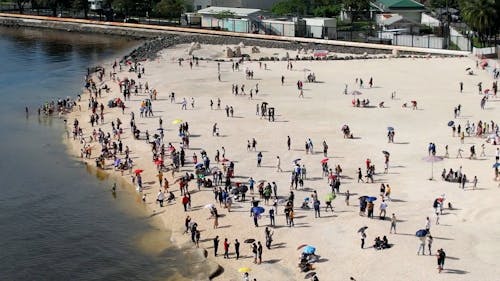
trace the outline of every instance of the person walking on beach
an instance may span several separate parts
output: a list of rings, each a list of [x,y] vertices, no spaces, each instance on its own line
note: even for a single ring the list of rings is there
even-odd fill
[[[361,168],[358,168],[358,182],[357,180],[358,184],[360,181],[364,183],[362,172]]]
[[[446,255],[443,249],[442,248],[437,251],[437,259],[438,269],[438,273],[442,273],[441,272],[444,268],[444,266]]]
[[[159,203],[160,207],[163,207],[163,203],[165,198],[165,196],[162,190],[160,189],[158,194],[157,195],[157,200],[155,200]]]
[[[262,152],[259,152],[257,155],[257,167],[261,167],[261,163],[263,155],[262,156]]]
[[[426,232],[430,234],[431,221],[430,221],[429,217],[426,217],[425,230],[428,231]]]
[[[345,194],[345,200],[346,206],[349,206],[350,193],[348,189]]]
[[[220,239],[219,241],[219,236],[217,236],[213,239],[214,253],[215,258],[217,255],[217,254],[219,243]]]
[[[272,241],[272,237],[274,233],[275,232],[271,231],[267,226],[265,229],[266,244],[266,248],[270,250],[271,248]]]
[[[225,238],[223,246],[224,246],[224,257],[225,259],[229,259],[229,247],[230,243],[229,243],[227,238]]]
[[[463,82],[461,82],[459,83],[460,89],[460,93],[464,92],[463,91]]]
[[[281,157],[277,156],[277,160],[275,161],[277,161],[276,165],[277,169],[277,172],[283,172],[283,170],[281,168],[281,163],[280,158]]]
[[[391,221],[390,232],[391,234],[393,230],[395,235],[396,233],[396,227],[397,219],[394,213],[392,213]]]
[[[291,148],[291,140],[290,136],[287,136],[287,147],[289,151]]]
[[[314,209],[315,213],[315,218],[319,218],[320,216],[320,201],[316,199],[313,204]]]

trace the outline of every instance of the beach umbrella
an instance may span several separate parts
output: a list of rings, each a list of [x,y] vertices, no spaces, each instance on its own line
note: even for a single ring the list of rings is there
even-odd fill
[[[351,93],[353,95],[362,95],[362,92],[356,90]]]
[[[176,119],[172,121],[172,124],[177,125],[175,124],[179,124],[183,122],[184,121],[180,119]]]
[[[255,207],[252,207],[252,212],[257,215],[259,215],[265,212],[265,209],[263,207],[259,206]]]
[[[157,159],[157,161],[156,159],[154,163],[157,165],[159,165],[163,164],[163,160],[159,159]]]
[[[248,187],[245,185],[243,185],[239,187],[239,191],[243,193],[248,191]]]
[[[287,200],[283,199],[279,199],[278,202],[279,205],[285,205],[287,202]]]
[[[493,168],[497,168],[500,167],[500,162],[496,162],[498,163],[493,164]]]
[[[490,90],[491,89],[485,89],[484,92],[484,94],[488,94]]]
[[[291,162],[295,163],[301,160],[301,158],[298,158],[294,160]]]
[[[238,272],[243,273],[247,273],[251,271],[251,268],[247,267],[241,267],[243,268],[239,268],[238,271]]]
[[[336,195],[332,193],[328,193],[326,196],[326,198],[325,198],[327,202],[330,201],[334,200],[336,197]]]
[[[235,188],[231,190],[231,194],[236,194],[240,193],[240,192],[239,188]]]
[[[164,128],[157,128],[157,130],[161,132],[162,130],[163,132]]]
[[[136,169],[134,172],[136,175],[141,173],[145,170],[140,169]]]
[[[244,243],[250,244],[251,243],[255,242],[255,239],[247,239],[243,241],[245,242]]]
[[[207,209],[212,209],[214,206],[214,204],[210,203],[212,204],[208,204],[203,207]]]
[[[390,156],[390,153],[387,151],[383,150],[382,153],[385,155]]]
[[[425,237],[428,233],[429,232],[425,229],[421,229],[417,231],[416,234],[417,237]]]
[[[388,129],[386,130],[390,131],[394,131],[394,128],[390,126],[386,128]]]
[[[194,168],[199,169],[203,167],[203,163],[199,163],[194,166],[196,167]]]
[[[443,160],[444,158],[439,156],[431,155],[432,156],[424,157],[423,160],[427,162],[431,162],[431,178],[430,176],[429,180],[433,180],[433,166],[434,162],[438,162]]]
[[[168,148],[169,152],[171,152],[175,151],[175,147],[171,146]]]
[[[114,162],[114,166],[116,167],[117,166],[121,163],[121,159],[119,158],[117,158]]]
[[[308,245],[309,244],[302,244],[298,246],[297,249],[298,250]]]
[[[361,227],[360,230],[359,228],[357,232],[360,233],[360,232],[364,232],[368,227],[366,226]]]
[[[308,254],[314,254],[316,249],[315,247],[309,245],[305,247],[304,246],[303,253]]]
[[[467,67],[466,70],[467,71],[471,70],[471,68],[469,67]]]
[[[450,121],[446,124],[450,127],[454,125],[454,121]]]
[[[304,278],[305,279],[309,279],[315,276],[316,274],[316,272],[310,272],[306,274]]]
[[[377,200],[377,198],[372,196],[371,197],[367,197],[367,199],[365,199],[369,202],[372,202]]]
[[[225,158],[223,159],[219,162],[223,162],[224,163],[229,161],[230,160]]]
[[[329,159],[327,158],[325,158],[320,161],[322,164],[327,163]]]

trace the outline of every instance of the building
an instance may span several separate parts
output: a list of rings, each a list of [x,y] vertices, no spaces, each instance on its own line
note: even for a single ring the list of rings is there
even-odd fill
[[[400,34],[414,34],[419,33],[419,23],[414,22],[405,18],[399,14],[389,14],[383,13],[385,14],[380,14],[376,15],[376,23],[380,26],[382,31],[396,31]]]
[[[371,6],[380,13],[397,14],[401,15],[405,19],[412,22],[416,23],[420,23],[421,21],[422,14],[426,9],[424,5],[415,1],[411,0],[376,0],[371,2]]]
[[[191,0],[193,5],[194,10],[196,11],[210,7],[220,7],[241,8],[248,8],[255,9],[270,10],[274,3],[278,2],[280,0]]]
[[[314,18],[302,18],[306,23],[306,37],[309,37],[325,39],[336,39],[337,37],[336,31],[337,23],[337,18],[324,18],[316,17]]]
[[[256,25],[260,22],[262,13],[260,9],[237,8],[225,7],[209,7],[197,11],[197,14],[201,16],[201,27],[206,28],[218,29],[226,31],[249,33],[253,33]],[[220,16],[225,13],[225,16]]]

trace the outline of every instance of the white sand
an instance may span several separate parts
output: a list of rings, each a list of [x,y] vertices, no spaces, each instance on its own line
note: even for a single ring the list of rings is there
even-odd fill
[[[200,149],[205,149],[213,162],[216,148],[226,147],[226,158],[235,161],[237,181],[245,181],[251,176],[258,180],[277,181],[279,195],[288,196],[292,159],[301,158],[309,171],[304,190],[296,191],[295,228],[286,228],[281,206],[273,243],[280,246],[269,251],[264,248],[263,264],[254,266],[249,245],[241,243],[242,260],[234,260],[234,239],[254,238],[265,244],[264,227],[270,221],[265,215],[260,221],[261,227],[255,228],[249,213],[250,203],[234,203],[232,213],[220,207],[219,229],[213,229],[208,210],[202,207],[209,203],[215,203],[210,189],[192,193],[194,210],[187,213],[200,225],[202,242],[200,246],[208,249],[209,258],[213,258],[212,239],[216,234],[220,236],[219,257],[213,259],[226,269],[218,280],[242,280],[236,269],[245,266],[252,267],[251,277],[260,280],[303,280],[304,276],[297,268],[299,253],[295,247],[304,243],[315,245],[322,260],[315,265],[319,280],[348,280],[352,276],[358,280],[495,280],[500,272],[495,266],[500,248],[496,239],[500,234],[500,210],[495,206],[499,190],[493,179],[494,147],[486,144],[486,156],[476,160],[454,159],[459,147],[467,158],[470,145],[475,144],[479,156],[484,139],[469,136],[461,146],[459,138],[452,138],[447,122],[453,119],[453,107],[462,104],[462,117],[455,120],[464,129],[466,120],[499,121],[499,99],[489,101],[485,110],[480,110],[476,84],[483,80],[483,88],[491,88],[491,76],[484,71],[474,69],[479,75],[466,77],[464,69],[476,63],[470,58],[396,59],[306,62],[293,62],[294,71],[287,71],[285,62],[267,62],[268,70],[259,69],[258,62],[245,62],[239,72],[231,72],[231,63],[222,63],[222,82],[217,82],[217,63],[202,61],[191,70],[186,62],[179,68],[176,58],[186,57],[186,45],[165,50],[158,60],[146,63],[146,76],[140,80],[159,90],[159,100],[152,103],[155,116],[162,116],[166,130],[165,143],[172,142],[178,147],[177,126],[170,122],[179,118],[189,123],[191,149],[185,152],[189,163],[194,151],[200,159]],[[110,120],[120,117],[124,124],[124,145],[130,145],[137,168],[145,169],[144,182],[156,181],[146,191],[148,208],[153,212],[160,213],[167,227],[173,230],[172,241],[192,247],[189,235],[182,235],[185,214],[179,201],[162,209],[154,203],[158,189],[149,146],[145,142],[131,139],[129,126],[130,110],[134,110],[139,130],[154,132],[158,126],[158,118],[139,118],[139,101],[147,96],[133,96],[124,116],[119,109],[105,109],[105,131],[111,131]],[[322,202],[330,189],[321,175],[321,144],[324,139],[329,145],[330,167],[340,163],[347,178],[342,179],[341,192],[351,191],[351,206],[345,206],[343,194],[334,200],[335,214],[322,212],[322,217],[315,220],[313,211],[298,208],[303,199],[316,189]],[[439,225],[432,224],[433,252],[442,247],[448,255],[443,273],[437,274],[435,257],[416,255],[419,242],[414,233],[425,226],[425,217],[429,215],[434,223],[433,200],[443,193],[456,209],[445,210]],[[378,196],[380,183],[388,183],[393,190],[387,214],[396,213],[399,220],[397,234],[389,234],[390,222],[358,216],[357,198],[361,195]],[[346,82],[353,91],[356,77],[362,78],[367,86],[370,77],[374,78],[374,89],[361,89],[360,99],[369,98],[372,106],[384,100],[386,108],[354,108],[351,104],[352,95],[342,94]],[[441,170],[461,167],[470,181],[476,175],[479,179],[478,188],[472,192],[470,182],[464,192],[458,185],[440,180]],[[361,249],[357,228],[368,225],[366,245],[371,246],[375,237],[386,235],[393,247],[387,250]],[[448,144],[451,158],[434,164],[434,181],[428,181],[432,165],[424,161],[429,141],[437,144],[437,155],[444,155],[444,145]],[[365,158],[371,158],[377,169],[374,184],[356,183],[357,167],[365,168]],[[256,104],[264,101],[276,108],[277,122],[268,122],[255,115]],[[260,93],[252,100],[247,96],[232,96],[231,83],[245,84],[246,93],[259,82]],[[310,69],[321,83],[304,83],[304,99],[298,98],[296,82],[305,78],[304,68]],[[222,109],[227,105],[234,106],[235,118],[227,118],[224,110],[210,110],[209,99],[222,99]],[[180,104],[171,104],[167,94],[172,91],[176,93],[176,102],[195,97],[195,108],[182,111]],[[253,138],[257,140],[257,150],[263,152],[263,167],[256,168],[256,152],[247,152],[245,143]],[[224,47],[203,45],[194,55],[217,57]],[[389,174],[383,174],[383,149],[392,153]],[[231,260],[222,259],[224,237],[231,241]],[[340,130],[343,124],[348,124],[357,139],[344,139]],[[395,144],[387,144],[386,129],[389,125],[396,128]],[[315,146],[315,155],[305,155],[304,142],[310,137]],[[419,110],[401,108],[402,103],[417,99]],[[216,121],[223,137],[212,137],[211,130]],[[105,103],[112,97],[121,97],[113,83],[113,92],[101,100]],[[88,122],[87,110],[70,116]],[[281,157],[283,173],[277,173],[275,167],[277,154]],[[244,71],[247,67],[254,70],[254,80],[246,80]],[[262,56],[278,53],[283,57],[285,50],[262,50]],[[135,74],[123,71],[117,77],[138,79]],[[286,135],[292,137],[292,151],[286,149]],[[464,94],[458,92],[458,81],[464,81]],[[191,162],[181,171],[193,172]],[[87,108],[87,94],[82,101],[82,108]],[[89,133],[90,123],[84,123],[84,132]],[[281,87],[280,76],[285,75],[286,83]],[[396,100],[390,100],[391,91],[396,91]],[[375,204],[375,215],[378,215],[379,198]],[[177,183],[174,188],[176,195],[180,196]],[[197,185],[191,182],[190,189],[195,190]]]

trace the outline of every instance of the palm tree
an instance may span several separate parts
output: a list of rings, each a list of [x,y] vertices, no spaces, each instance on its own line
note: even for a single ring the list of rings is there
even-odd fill
[[[463,0],[460,4],[461,9],[461,13],[464,20],[470,28],[477,32],[479,40],[483,46],[487,40],[491,35],[496,35],[499,26],[498,21],[500,20],[499,15],[500,11],[497,10],[497,6],[494,0]]]

